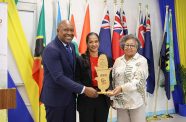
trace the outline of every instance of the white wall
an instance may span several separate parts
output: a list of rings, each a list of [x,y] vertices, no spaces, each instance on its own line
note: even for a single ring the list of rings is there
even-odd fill
[[[8,25],[7,20],[8,16],[7,9],[7,3],[1,3],[0,1],[0,89],[4,89],[7,88],[7,39]],[[0,121],[4,122],[7,121],[7,110],[5,109],[0,109]]]
[[[0,88],[7,88],[7,36],[8,28],[7,30],[8,26],[7,19],[8,18],[7,9],[7,4],[5,3],[0,3]]]
[[[137,23],[138,11],[139,2],[142,3],[142,9],[144,13],[146,4],[149,6],[149,10],[151,17],[151,25],[152,39],[154,55],[155,65],[156,79],[157,81],[158,68],[159,52],[161,47],[162,41],[162,31],[160,15],[159,9],[158,0],[124,0],[124,9],[126,14],[127,22],[129,33],[135,33]],[[19,12],[29,44],[32,51],[33,52],[35,44],[35,38],[37,27],[37,22],[39,18],[40,11],[42,4],[42,0],[19,0],[27,3],[18,2],[18,8],[21,8]],[[74,15],[76,25],[77,35],[79,41],[81,37],[82,26],[83,28],[84,17],[86,4],[86,0],[65,0],[60,0],[61,11],[62,15],[62,19],[67,19],[68,13],[68,6],[70,1],[71,5],[71,11]],[[103,15],[104,5],[105,5],[104,0],[87,0],[88,4],[89,2],[90,9],[91,31],[99,33],[101,23]],[[46,31],[46,35],[47,43],[51,41],[52,28],[54,15],[56,10],[55,6],[57,5],[57,0],[45,0],[45,13]],[[163,88],[159,88],[158,93],[157,111],[162,112],[166,111],[166,100],[165,93]],[[114,18],[116,6],[119,7],[120,5],[120,0],[118,0],[117,5],[115,5],[114,0],[107,0],[107,4],[110,12],[111,28],[113,25]],[[15,63],[9,61],[9,69],[15,82],[22,82],[17,71],[12,68],[16,68]],[[154,112],[154,99],[153,95],[148,95],[147,112]],[[171,111],[175,111],[174,110],[173,104],[171,99],[168,104]],[[23,4],[29,6],[29,10],[28,7],[23,7]],[[28,11],[21,10],[27,8]],[[26,96],[24,91],[22,96]],[[163,79],[162,73],[160,79]],[[29,20],[29,25],[28,23]],[[153,113],[148,113],[151,114]]]

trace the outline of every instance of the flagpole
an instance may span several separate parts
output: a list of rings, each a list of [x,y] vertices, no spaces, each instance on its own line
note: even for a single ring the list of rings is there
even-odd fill
[[[160,77],[160,73],[161,61],[160,63],[161,59],[161,56],[159,59],[160,65],[158,69],[158,76],[157,81],[155,87],[156,85],[155,92],[155,96],[154,105],[154,109],[153,116],[149,117],[147,117],[148,122],[150,120],[160,120],[160,119],[157,115],[156,111],[157,105],[157,100],[159,87]],[[148,5],[146,5],[146,14],[148,14],[148,11],[147,13],[148,9]]]
[[[110,115],[110,119],[109,122],[112,122],[112,106],[109,110]],[[105,7],[107,4],[107,0],[104,0]],[[115,1],[114,3],[116,3],[116,0]]]
[[[115,10],[117,5],[117,0],[114,0],[115,9],[114,7]]]
[[[104,0],[104,4],[106,7],[107,3],[107,0]]]
[[[159,64],[160,62],[158,70],[158,75],[157,84],[155,92],[155,102],[154,111],[154,115],[153,116],[148,118],[148,120],[157,120],[161,119],[159,118],[158,117],[156,114],[157,99],[159,86],[160,78],[160,74],[161,60],[161,56],[159,59]],[[166,112],[167,114],[162,115],[162,117],[161,118],[174,118],[168,114],[168,100],[167,98],[166,105]],[[168,24],[167,22],[166,24],[164,24],[164,30],[163,37],[164,37],[166,26],[165,25]],[[167,4],[166,6],[166,14],[168,11],[169,6]],[[167,17],[166,19],[165,17],[165,22],[166,22]]]
[[[68,19],[70,22],[71,10],[71,0],[69,0],[68,11]]]
[[[121,0],[121,10],[123,10],[124,4],[124,0]]]
[[[159,88],[160,76],[160,72],[161,62],[160,65],[158,69],[158,75],[156,87],[155,92],[155,98],[154,102],[155,106],[154,104],[154,110],[153,115],[154,116],[148,117],[147,118],[148,121],[153,120],[160,120],[160,119],[157,115],[156,111],[157,103],[158,92]],[[159,61],[160,63],[161,58],[160,56]]]
[[[147,17],[148,15],[148,5],[146,5],[146,13],[145,13]]]
[[[112,110],[113,108],[111,106],[110,110],[109,114],[110,112],[110,120],[108,121],[112,122]]]
[[[137,19],[137,26],[136,24],[137,28],[136,26],[136,31],[135,34],[137,38],[138,36],[138,31],[139,25],[141,18],[141,3],[138,3],[138,7],[139,13],[138,12],[139,15]]]
[[[40,106],[41,106],[39,102],[39,122],[41,122],[41,111],[40,108],[41,110]]]
[[[109,122],[112,122],[112,106],[109,110],[110,115],[110,119]],[[104,0],[105,7],[107,4],[107,0]],[[116,0],[114,2],[116,5]]]
[[[141,9],[142,3],[139,3],[139,10],[141,13]]]
[[[166,103],[166,114],[163,114],[161,117],[166,119],[171,118],[172,118],[174,117],[170,115],[168,111],[168,102],[169,100],[167,98]],[[169,8],[168,4],[166,7],[166,11],[168,11],[168,6]],[[169,9],[169,13],[173,10]],[[168,19],[170,19],[169,17]],[[167,24],[169,24],[168,22]],[[169,60],[170,60],[170,59],[169,58]]]
[[[168,98],[166,101],[166,114],[164,114],[160,117],[166,119],[173,118],[173,116],[171,116],[168,112]]]
[[[159,61],[160,65],[159,63],[158,74],[157,85],[155,93],[156,93],[155,96],[155,102],[154,111],[154,115],[148,119],[151,120],[160,120],[160,119],[157,115],[156,113],[157,101],[158,92],[160,79],[160,72],[161,62],[161,58],[160,56]],[[167,24],[164,24],[164,30],[163,37],[164,37],[166,26],[165,25]],[[168,7],[170,6],[166,6],[166,13],[168,11]],[[166,23],[166,19],[165,17],[165,21]],[[162,40],[164,41],[163,38]],[[167,102],[166,101],[166,103],[167,103]]]

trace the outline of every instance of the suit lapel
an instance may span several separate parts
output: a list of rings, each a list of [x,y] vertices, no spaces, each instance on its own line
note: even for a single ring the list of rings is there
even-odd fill
[[[65,59],[66,61],[73,70],[74,72],[74,64],[73,67],[70,63],[70,60],[66,50],[66,48],[60,40],[56,37],[56,41],[58,46],[59,46],[60,49],[62,49],[62,51],[65,55]],[[73,57],[74,59],[74,53],[73,55],[74,51],[74,48],[73,50],[71,43],[70,46],[72,50]]]

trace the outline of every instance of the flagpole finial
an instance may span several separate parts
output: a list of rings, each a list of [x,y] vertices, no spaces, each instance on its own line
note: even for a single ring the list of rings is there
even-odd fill
[[[142,3],[139,3],[140,8],[142,5]]]
[[[169,5],[166,5],[166,11],[168,14]]]
[[[107,0],[104,0],[104,4],[106,5],[107,4]]]
[[[124,4],[124,0],[121,0],[121,8],[123,9]]]
[[[148,5],[146,5],[146,9],[148,9]]]
[[[169,9],[169,14],[172,14],[172,9]]]
[[[69,0],[69,5],[71,5],[71,0]]]
[[[139,9],[141,12],[141,9],[142,3],[139,3]]]
[[[166,10],[168,10],[169,6],[170,5],[166,5]]]
[[[146,5],[146,13],[148,16],[148,5]]]
[[[125,3],[124,2],[124,0],[121,0],[121,4]]]
[[[69,0],[69,7],[71,4],[71,0]]]
[[[117,5],[117,0],[114,0],[114,4]]]

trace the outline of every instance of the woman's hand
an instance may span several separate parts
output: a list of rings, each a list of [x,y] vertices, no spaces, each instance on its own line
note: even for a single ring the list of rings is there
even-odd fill
[[[114,90],[110,91],[112,90],[107,91],[107,94],[105,95],[112,96],[116,96],[120,93],[122,92],[122,87],[121,86],[117,86]]]
[[[106,93],[106,95],[110,97],[113,96],[113,90],[108,90]]]
[[[122,87],[121,86],[117,86],[113,91],[113,95],[116,96],[122,92]]]

